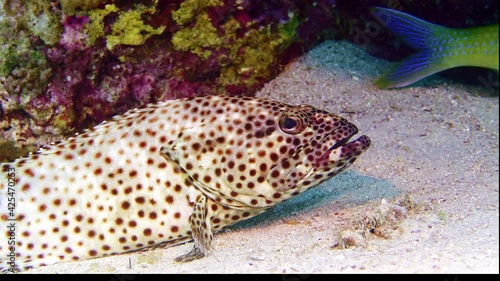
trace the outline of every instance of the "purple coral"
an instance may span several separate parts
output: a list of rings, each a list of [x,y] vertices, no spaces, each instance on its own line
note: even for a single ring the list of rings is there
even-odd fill
[[[157,91],[156,86],[156,79],[152,75],[144,74],[136,74],[132,76],[131,75],[128,85],[134,99],[143,104],[151,102],[151,99],[157,96],[156,91]]]
[[[59,45],[65,48],[69,52],[82,49],[84,47],[86,38],[85,34],[83,32],[84,27],[89,21],[88,16],[67,16],[63,15],[63,21],[64,31],[61,36],[61,41],[60,39]]]

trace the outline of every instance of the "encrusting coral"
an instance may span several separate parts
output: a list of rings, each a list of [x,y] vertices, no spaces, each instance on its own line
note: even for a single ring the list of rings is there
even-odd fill
[[[222,93],[251,95],[279,72],[283,65],[317,42],[317,37],[307,37],[318,31],[310,28],[327,29],[331,24],[319,23],[308,15],[318,15],[330,19],[334,1],[287,1],[203,0],[87,1],[29,1],[13,0],[5,3],[0,9],[1,54],[0,63],[0,78],[2,85],[0,91],[2,140],[15,142],[19,146],[30,144],[42,145],[96,124],[110,117],[142,104],[180,97]],[[299,32],[306,36],[300,39]]]

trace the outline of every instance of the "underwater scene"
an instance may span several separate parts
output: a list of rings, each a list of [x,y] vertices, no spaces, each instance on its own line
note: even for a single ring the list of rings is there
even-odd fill
[[[279,273],[306,280],[310,273],[499,273],[499,58],[498,1],[432,0],[411,1],[403,0],[142,0],[138,1],[90,0],[58,0],[42,1],[0,0],[0,273],[117,273],[132,281],[137,273]]]

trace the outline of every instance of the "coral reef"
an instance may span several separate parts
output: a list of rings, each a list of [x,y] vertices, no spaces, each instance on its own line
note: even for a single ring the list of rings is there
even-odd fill
[[[30,1],[12,0],[4,3],[0,10],[0,56],[0,88],[2,138],[4,142],[12,141],[21,146],[28,144],[42,145],[94,125],[114,115],[145,103],[188,96],[223,93],[250,95],[275,76],[287,62],[301,54],[321,39],[319,32],[333,29],[332,12],[335,4],[334,0],[308,1],[184,0],[106,1],[102,0],[84,1],[65,0],[55,1]]]

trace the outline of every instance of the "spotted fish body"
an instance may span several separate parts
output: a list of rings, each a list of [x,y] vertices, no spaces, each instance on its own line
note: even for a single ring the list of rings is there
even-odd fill
[[[370,145],[369,137],[363,136],[348,142],[358,131],[356,127],[343,118],[306,105],[294,106],[272,101],[246,97],[209,96],[166,101],[130,111],[81,134],[40,150],[29,156],[1,166],[0,215],[0,235],[10,237],[11,233],[7,226],[15,217],[15,266],[4,255],[0,257],[0,269],[4,271],[21,270],[30,267],[99,257],[134,251],[170,246],[194,240],[194,249],[175,260],[188,261],[202,257],[208,253],[214,233],[226,226],[259,214],[271,207],[298,194],[344,170]],[[7,183],[9,178],[15,180],[15,215],[8,212]],[[3,237],[0,241],[0,253],[7,253],[12,248]]]

